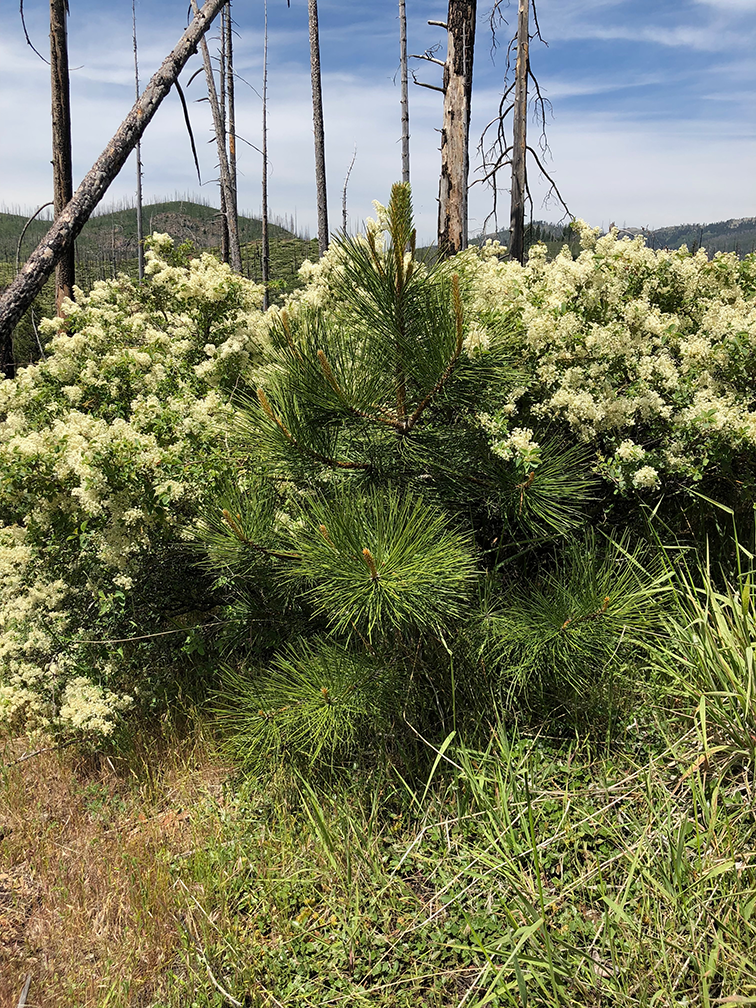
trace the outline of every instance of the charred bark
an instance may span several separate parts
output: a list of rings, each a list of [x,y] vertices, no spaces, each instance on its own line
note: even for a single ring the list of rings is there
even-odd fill
[[[530,0],[519,0],[515,81],[515,90],[513,114],[513,139],[511,157],[511,187],[509,257],[524,264],[525,252],[525,209],[527,178],[526,173],[528,81],[529,71],[529,28]]]
[[[70,94],[67,37],[68,0],[50,0],[50,44],[52,137],[53,193],[54,218],[58,217],[73,196]],[[66,298],[72,299],[75,280],[75,251],[73,243],[61,257],[56,266],[55,293],[56,312],[60,312],[62,301]]]
[[[444,105],[441,138],[441,172],[439,190],[438,247],[441,255],[450,256],[467,247],[468,229],[469,133],[476,20],[476,0],[449,0],[447,25],[448,47],[443,79]]]
[[[401,112],[401,126],[402,182],[410,183],[409,112],[408,79],[407,28],[405,0],[399,0],[400,42],[400,78],[401,96],[400,100]],[[346,233],[346,224],[343,229]]]
[[[319,255],[324,255],[328,248],[329,240],[325,155],[325,146],[319,39],[319,22],[317,0],[308,0],[308,8],[311,66],[311,76],[315,154],[315,167],[317,202]]]

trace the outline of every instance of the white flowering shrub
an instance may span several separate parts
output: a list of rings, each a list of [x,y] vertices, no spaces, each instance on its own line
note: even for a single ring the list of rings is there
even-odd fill
[[[148,637],[195,621],[202,604],[200,579],[189,572],[183,544],[199,502],[212,491],[221,469],[230,410],[229,395],[242,372],[254,362],[266,329],[259,288],[207,254],[193,258],[164,234],[149,239],[145,281],[139,285],[126,277],[98,283],[87,297],[78,290],[76,303],[66,302],[63,317],[44,322],[47,358],[0,383],[0,723],[110,733],[120,712],[147,695],[160,670],[169,675],[186,635]],[[129,642],[138,637],[150,638],[149,646]]]
[[[522,450],[527,435],[551,425],[566,429],[595,452],[596,468],[618,493],[682,490],[709,481],[748,486],[756,444],[756,404],[753,393],[756,370],[756,258],[719,253],[710,261],[704,252],[651,250],[641,238],[619,240],[615,232],[603,236],[580,222],[582,252],[575,260],[566,248],[554,261],[547,261],[544,246],[535,246],[525,267],[500,257],[505,250],[493,243],[458,255],[455,267],[466,272],[469,305],[477,321],[468,333],[464,350],[477,357],[488,352],[492,327],[504,317],[518,326],[512,345],[523,374],[509,405],[493,416],[481,415],[480,422],[504,451]]]
[[[305,726],[331,725],[333,738],[350,735],[332,706],[343,701],[347,721],[360,695],[385,727],[399,711],[442,712],[444,688],[472,697],[510,696],[527,685],[522,656],[542,650],[537,680],[547,690],[600,688],[608,667],[635,663],[662,583],[642,576],[642,564],[611,557],[589,527],[597,514],[625,525],[629,509],[663,495],[676,509],[688,490],[751,506],[755,496],[756,259],[659,251],[582,226],[582,253],[549,261],[536,245],[526,266],[507,261],[494,243],[431,266],[415,259],[409,190],[398,185],[363,237],[336,243],[322,260],[302,267],[305,284],[282,309],[260,312],[261,289],[207,255],[193,258],[164,235],[150,239],[145,282],[104,281],[45,325],[46,359],[0,382],[0,724],[109,735],[125,712],[145,709],[206,643],[196,628],[210,621],[228,625],[227,656],[251,690],[240,746],[292,744],[291,730],[309,753],[321,751]],[[196,564],[198,535],[205,543],[204,570]],[[519,603],[539,585],[535,606]],[[454,682],[443,684],[452,652]],[[339,672],[344,653],[350,655],[346,679]]]

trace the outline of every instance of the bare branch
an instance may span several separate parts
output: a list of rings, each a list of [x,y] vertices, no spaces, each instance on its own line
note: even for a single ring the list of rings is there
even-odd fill
[[[175,83],[175,88],[180,100],[182,106],[186,128],[189,136],[194,162],[198,177],[198,183],[202,186],[200,167],[188,109],[185,96],[178,80]]]
[[[355,143],[353,154],[348,168],[345,177],[342,195],[342,223],[343,233],[346,237],[348,224],[347,203],[347,192],[350,176],[356,160],[357,148]]]
[[[528,145],[528,150],[534,158],[541,172],[550,184],[551,188],[550,192],[553,191],[568,216],[574,220],[574,216],[561,195],[555,182],[544,166],[535,150]]]
[[[40,53],[32,43],[26,27],[24,9],[24,0],[20,0],[19,9],[23,32],[27,43],[39,58],[48,65],[50,65],[48,60]]]
[[[446,66],[444,62],[432,56],[427,53],[419,55],[417,54],[410,54],[408,58],[425,60],[436,64],[442,67]]]
[[[445,94],[445,89],[442,87],[418,81],[415,76],[414,72],[412,73],[413,79],[413,83],[418,86],[420,86]]]
[[[50,201],[39,207],[34,213],[26,222],[22,230],[18,240],[16,252],[15,269],[16,275],[19,271],[20,267],[20,253],[23,239],[29,226],[43,209],[53,205],[52,201]]]

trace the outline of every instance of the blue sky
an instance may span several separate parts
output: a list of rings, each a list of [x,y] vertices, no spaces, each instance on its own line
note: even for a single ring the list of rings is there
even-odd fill
[[[756,215],[756,0],[539,0],[539,19],[548,46],[533,42],[531,64],[554,108],[549,127],[550,169],[573,213],[596,225],[621,224],[651,226]],[[342,183],[355,147],[357,152],[349,189],[350,226],[356,228],[400,173],[397,3],[392,0],[319,0],[331,223],[340,227]],[[315,220],[306,0],[269,0],[271,208],[278,215],[296,214],[298,225],[315,230]],[[71,0],[70,37],[73,104],[76,183],[96,158],[133,102],[130,0]],[[0,0],[0,204],[33,208],[50,198],[49,70],[24,43],[15,0]],[[145,192],[152,198],[197,191],[213,201],[214,185],[197,186],[177,98],[171,94],[149,128],[144,142]],[[413,188],[421,238],[431,238],[435,229],[441,95],[415,86],[411,91],[412,166]],[[174,45],[186,22],[187,0],[137,0],[142,82]],[[492,55],[487,18],[490,0],[479,3],[472,143],[497,106],[504,72],[504,46]],[[259,91],[262,47],[262,0],[235,0],[237,72]],[[408,0],[410,52],[421,52],[444,40],[444,31],[425,22],[446,17],[445,0]],[[242,143],[240,155],[240,206],[251,213],[259,211],[260,154]],[[251,87],[238,83],[239,133],[259,146],[260,100]],[[205,179],[213,179],[215,162],[207,103],[191,105]],[[47,52],[46,0],[25,0],[29,31],[38,49]],[[490,195],[476,185],[471,196],[471,228],[480,227],[490,208]],[[128,164],[104,201],[127,198],[134,192],[132,163]],[[556,205],[541,205],[545,190],[532,175],[536,217],[557,220],[561,214]],[[418,64],[418,79],[437,82],[436,68]],[[190,86],[188,97],[201,98],[202,77]],[[505,44],[512,25],[499,27],[500,40]],[[512,23],[516,15],[516,0],[504,12]]]

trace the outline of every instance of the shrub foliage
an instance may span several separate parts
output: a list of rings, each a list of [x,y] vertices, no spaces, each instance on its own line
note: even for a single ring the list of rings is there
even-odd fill
[[[600,689],[634,664],[658,625],[658,604],[666,585],[636,541],[652,508],[675,530],[702,536],[701,493],[749,510],[754,498],[753,344],[756,339],[756,262],[656,250],[581,226],[582,252],[548,261],[537,245],[523,268],[494,243],[435,264],[417,260],[409,188],[399,184],[362,237],[342,239],[320,262],[302,267],[306,284],[282,307],[259,312],[259,287],[154,235],[144,284],[122,278],[100,284],[46,326],[47,359],[0,383],[0,598],[1,717],[49,729],[108,733],[127,710],[153,702],[197,652],[207,652],[207,667],[226,668],[226,717],[235,753],[257,760],[282,747],[313,759],[366,739],[387,745],[408,724],[448,733],[465,718],[485,723],[495,702],[578,704],[587,689]]]

